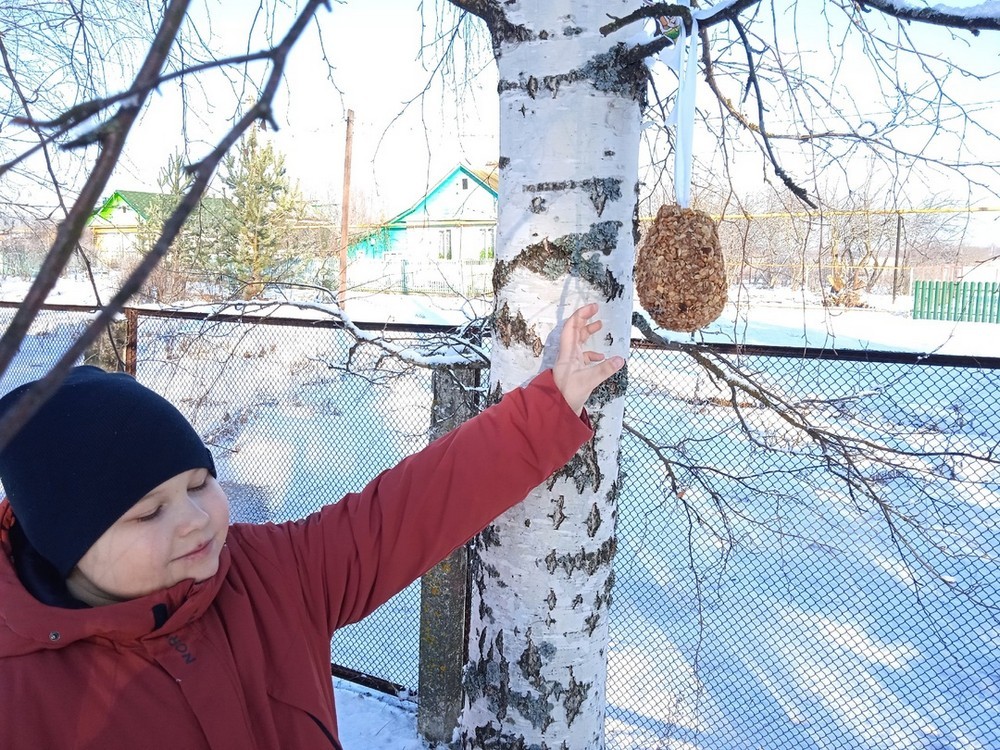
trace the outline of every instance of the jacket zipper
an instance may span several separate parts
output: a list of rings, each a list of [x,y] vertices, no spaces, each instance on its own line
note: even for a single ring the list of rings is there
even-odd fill
[[[343,750],[342,747],[332,734],[318,718],[310,712],[306,712],[307,714],[315,723],[320,729],[329,741],[332,747],[336,750]]]

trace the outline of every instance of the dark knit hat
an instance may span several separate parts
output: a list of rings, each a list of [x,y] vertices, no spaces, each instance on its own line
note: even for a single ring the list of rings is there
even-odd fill
[[[65,577],[100,536],[149,491],[178,474],[196,468],[206,468],[216,476],[212,455],[184,416],[173,405],[126,374],[112,374],[91,366],[74,367],[56,392],[15,436],[0,454],[0,477],[16,518],[30,544]],[[34,383],[27,383],[0,399],[0,417],[7,412]]]

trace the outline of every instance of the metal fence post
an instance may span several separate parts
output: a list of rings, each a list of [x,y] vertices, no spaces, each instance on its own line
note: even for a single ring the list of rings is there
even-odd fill
[[[467,549],[463,546],[422,577],[418,678],[418,731],[429,742],[450,742],[462,705],[462,671],[465,661],[468,615],[468,584]],[[439,437],[474,415],[478,410],[477,390],[481,369],[459,369],[435,369],[432,378],[433,395],[431,437]]]
[[[83,364],[94,365],[111,372],[128,372],[135,375],[135,311],[130,309],[126,314],[111,321],[105,330],[84,353]],[[128,365],[131,358],[131,369]]]

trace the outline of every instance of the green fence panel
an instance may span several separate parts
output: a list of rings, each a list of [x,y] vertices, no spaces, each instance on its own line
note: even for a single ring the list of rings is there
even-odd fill
[[[912,319],[917,320],[941,320],[961,322],[975,322],[1000,323],[1000,282],[950,282],[917,280],[913,286],[913,302]]]

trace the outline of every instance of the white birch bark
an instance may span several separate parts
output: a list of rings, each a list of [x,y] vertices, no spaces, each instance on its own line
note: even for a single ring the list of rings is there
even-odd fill
[[[631,323],[640,116],[646,83],[642,62],[625,64],[623,34],[602,37],[598,27],[636,7],[634,0],[528,0],[485,3],[496,16],[490,21],[499,68],[501,146],[496,286],[496,322],[491,373],[493,393],[505,392],[528,381],[553,362],[561,323],[580,305],[598,300],[604,326],[590,348],[627,357]],[[472,599],[468,658],[464,681],[466,696],[457,735],[462,748],[526,748],[576,750],[603,748],[608,617],[613,581],[619,443],[626,379],[623,371],[598,392],[587,407],[598,435],[550,483],[541,487],[477,538],[472,563]]]

